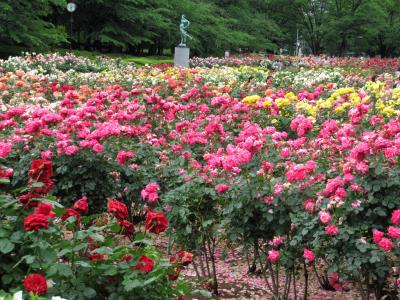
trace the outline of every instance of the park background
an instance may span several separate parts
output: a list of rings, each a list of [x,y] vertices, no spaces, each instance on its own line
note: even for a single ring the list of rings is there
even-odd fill
[[[45,0],[41,1],[20,0],[16,1],[0,1],[0,56],[6,57],[11,54],[17,55],[24,51],[34,52],[57,51],[63,52],[71,47],[80,55],[93,56],[93,52],[127,54],[137,56],[171,56],[174,48],[179,42],[179,23],[181,15],[185,14],[191,22],[190,33],[193,37],[189,44],[193,56],[223,55],[225,50],[236,52],[252,52],[256,51],[292,54],[296,53],[296,42],[299,41],[305,54],[327,54],[339,56],[347,55],[394,56],[399,55],[400,37],[400,7],[395,0],[211,0],[121,0],[109,1],[99,0],[75,1],[76,11],[72,14],[67,11],[67,0]]]

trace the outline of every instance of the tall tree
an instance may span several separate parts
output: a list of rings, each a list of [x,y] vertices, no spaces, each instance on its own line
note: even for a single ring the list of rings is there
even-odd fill
[[[14,44],[32,47],[46,48],[50,45],[56,45],[66,41],[66,36],[64,28],[53,25],[49,20],[51,16],[57,8],[66,7],[66,0],[44,0],[38,1],[16,0],[0,0],[0,43],[5,44]]]

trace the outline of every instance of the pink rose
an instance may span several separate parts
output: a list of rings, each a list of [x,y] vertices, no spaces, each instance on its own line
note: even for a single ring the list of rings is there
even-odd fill
[[[378,244],[384,236],[384,232],[382,232],[378,230],[374,229],[373,232],[373,239],[374,243]]]
[[[229,187],[225,184],[219,184],[221,185],[217,185],[215,188],[218,193],[223,193],[229,189]]]
[[[400,228],[395,227],[393,226],[389,226],[388,230],[388,234],[391,238],[396,239],[400,238]]]
[[[143,199],[147,199],[148,201],[152,202],[156,201],[159,197],[158,193],[157,193],[160,188],[158,184],[154,182],[150,182],[141,192],[141,195]]]
[[[310,213],[315,213],[316,205],[316,203],[311,199],[307,199],[304,203],[305,210]]]
[[[339,229],[335,226],[337,225],[330,225],[325,227],[325,232],[329,235],[337,235],[339,233]]]
[[[392,223],[396,224],[400,224],[400,209],[398,209],[392,212],[392,217],[391,219]]]
[[[268,251],[268,257],[267,257],[270,262],[274,264],[278,262],[280,257],[280,252],[275,250],[272,250]]]
[[[284,190],[284,185],[281,183],[276,183],[274,186],[274,195],[276,196],[281,194]]]
[[[382,238],[378,244],[378,245],[382,250],[386,252],[391,250],[393,246],[392,241],[386,238]]]
[[[308,261],[306,262],[311,263],[313,262],[315,258],[314,253],[310,250],[306,248],[304,250],[303,257]]]
[[[288,158],[290,155],[290,149],[288,148],[283,148],[280,153],[280,157],[281,156],[284,158]]]
[[[331,220],[332,219],[331,215],[327,212],[322,211],[318,213],[320,220],[323,224],[328,224]]]

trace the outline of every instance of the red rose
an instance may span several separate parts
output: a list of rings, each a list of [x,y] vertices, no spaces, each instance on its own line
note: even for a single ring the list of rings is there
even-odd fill
[[[28,216],[24,219],[24,229],[27,231],[36,231],[42,228],[48,229],[49,223],[49,216],[42,214],[35,213]]]
[[[87,239],[88,243],[88,250],[91,251],[92,251],[98,248],[99,246],[99,242],[94,240],[93,238],[89,236]]]
[[[150,272],[152,271],[154,267],[154,263],[153,260],[144,255],[141,255],[141,256],[138,263],[135,268],[138,270],[142,271],[146,273]]]
[[[103,254],[95,253],[88,255],[88,259],[92,261],[100,261],[105,260],[107,259],[107,255]]]
[[[66,221],[69,217],[74,216],[76,217],[76,222],[79,222],[80,218],[80,213],[74,209],[72,208],[67,208],[65,212],[61,217],[62,221]]]
[[[34,273],[25,277],[23,281],[24,287],[27,293],[31,292],[37,295],[45,295],[47,292],[47,281],[45,277],[39,274]]]
[[[85,196],[80,199],[79,199],[74,203],[73,208],[77,211],[82,214],[84,214],[88,213],[88,206],[87,197]]]
[[[40,182],[44,184],[43,185],[39,187],[34,188],[33,191],[34,192],[40,194],[46,194],[50,192],[53,187],[53,182],[49,179],[50,180],[42,181]],[[33,179],[29,180],[28,184],[33,184],[32,180]]]
[[[121,220],[123,221],[118,221],[118,223],[122,228],[122,234],[124,234],[126,236],[131,236],[134,232],[134,225],[130,222],[126,220]]]
[[[5,170],[0,166],[0,178],[8,179],[13,176],[14,170],[10,168],[9,168]]]
[[[112,214],[119,219],[126,219],[128,216],[128,211],[127,206],[123,203],[113,199],[110,199],[107,204],[108,212]]]
[[[174,267],[172,273],[171,273],[168,274],[168,278],[171,280],[176,280],[178,278],[181,271],[181,268],[179,267]],[[174,263],[176,262],[176,258],[174,257],[170,257],[170,263]]]
[[[193,259],[193,255],[192,253],[181,250],[180,249],[177,253],[178,257],[180,262],[185,266],[189,265],[192,261]]]
[[[53,175],[52,170],[52,161],[48,160],[38,159],[40,160],[33,160],[32,163],[31,168],[28,173],[31,178],[36,181],[40,182],[44,182],[49,180],[52,176]]]
[[[128,262],[133,259],[133,256],[129,255],[124,255],[121,259],[121,261]]]
[[[40,203],[37,201],[33,201],[32,199],[38,198],[42,197],[38,194],[27,193],[19,197],[19,202],[24,206],[35,207]]]
[[[156,212],[148,211],[146,217],[145,229],[150,232],[158,234],[164,231],[168,228],[168,218],[161,212]]]
[[[52,174],[53,176],[52,169],[52,162],[53,161],[40,159],[41,160],[34,160],[33,159],[31,168],[28,173],[31,178],[29,182],[30,185],[33,181],[41,182],[45,185],[36,188],[33,190],[37,193],[41,194],[45,194],[49,192],[52,188],[53,187],[53,183],[51,180]]]
[[[37,214],[42,214],[47,216],[51,218],[54,218],[56,215],[52,210],[53,207],[52,204],[48,203],[41,203],[35,208],[34,213]]]

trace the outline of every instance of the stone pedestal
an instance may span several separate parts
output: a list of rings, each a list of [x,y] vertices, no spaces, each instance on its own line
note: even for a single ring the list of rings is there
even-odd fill
[[[174,61],[174,65],[176,66],[188,68],[189,66],[189,61],[190,49],[186,47],[180,46],[176,47],[175,46]]]
[[[227,49],[225,52],[225,58],[228,58],[230,55],[230,53]]]

